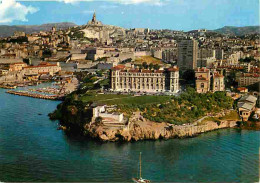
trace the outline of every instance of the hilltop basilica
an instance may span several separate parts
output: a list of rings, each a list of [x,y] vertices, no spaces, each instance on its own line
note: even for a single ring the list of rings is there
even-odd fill
[[[94,12],[92,19],[87,23],[85,27],[82,31],[84,32],[84,36],[91,39],[96,39],[100,41],[100,42],[107,43],[112,41],[111,38],[115,35],[123,35],[125,34],[125,30],[122,28],[114,26],[101,24],[103,23],[102,22],[97,20],[96,16],[96,12]]]
[[[93,19],[89,21],[87,25],[88,26],[103,26],[102,22],[101,21],[97,21],[96,18],[96,13],[95,11],[92,18]]]

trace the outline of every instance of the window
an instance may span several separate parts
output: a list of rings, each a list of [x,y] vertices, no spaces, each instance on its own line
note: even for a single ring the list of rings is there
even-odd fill
[[[201,83],[201,88],[204,88],[204,83]]]

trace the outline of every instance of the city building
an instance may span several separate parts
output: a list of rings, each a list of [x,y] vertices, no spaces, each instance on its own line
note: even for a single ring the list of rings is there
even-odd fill
[[[205,68],[199,68],[195,71],[196,83],[196,91],[199,93],[205,93],[209,91],[210,91],[210,70],[204,67]]]
[[[248,86],[254,84],[258,82],[260,82],[260,74],[254,73],[243,73],[242,75],[237,78],[239,87],[244,86]]]
[[[252,112],[255,108],[256,103],[257,99],[257,98],[252,95],[248,95],[241,97],[239,100],[237,105],[238,107],[239,114],[243,121],[248,121],[249,118]]]
[[[215,56],[217,60],[221,60],[224,59],[224,50],[219,48],[220,49],[216,49],[215,52]]]
[[[176,67],[166,69],[162,70],[151,70],[132,68],[126,68],[126,67],[122,65],[118,65],[118,66],[112,68],[111,71],[111,89],[114,91],[131,92],[129,91],[140,92],[146,92],[151,93],[162,92],[166,92],[177,93],[179,90],[179,69]]]
[[[198,51],[198,58],[202,58],[200,59],[204,58],[207,58],[212,57],[216,58],[216,50],[208,48],[200,48]]]
[[[9,71],[19,71],[23,70],[23,68],[27,66],[27,64],[23,62],[18,62],[20,63],[13,63],[9,65]]]
[[[190,39],[186,39],[188,40],[181,40],[178,44],[178,59],[177,64],[180,69],[181,70],[196,69],[197,67],[198,49],[198,43],[196,40]]]
[[[212,88],[213,86],[212,91],[214,92],[219,91],[223,91],[225,90],[224,77],[224,76],[220,74],[217,72],[213,74],[213,84]]]
[[[177,50],[176,48],[167,48],[163,50],[162,53],[162,60],[168,62],[178,61],[177,60],[177,53],[178,55]]]
[[[198,58],[197,63],[197,67],[203,67],[212,68],[214,64],[216,61],[217,60],[213,57],[209,57],[205,58]]]
[[[96,122],[95,121],[98,117],[102,118],[102,123],[107,124],[123,124],[124,122],[124,117],[123,113],[118,114],[116,113],[109,113],[107,110],[108,106],[104,105],[100,106],[98,106],[93,108],[93,111],[92,122]]]
[[[59,64],[52,64],[45,62],[40,63],[38,66],[30,66],[24,67],[25,75],[33,75],[46,74],[53,75],[58,72],[61,71],[61,66],[60,68]]]

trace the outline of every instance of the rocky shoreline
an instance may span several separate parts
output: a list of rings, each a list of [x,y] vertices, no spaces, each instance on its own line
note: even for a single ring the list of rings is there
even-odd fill
[[[166,139],[164,140],[175,138],[180,138],[193,137],[199,134],[219,129],[227,128],[231,128],[236,126],[236,121],[230,121],[224,120],[217,124],[216,122],[210,121],[205,122],[203,125],[189,124],[191,125],[174,125],[167,123],[158,123],[150,121],[145,120],[143,121],[140,120],[136,121],[131,121],[127,127],[119,129],[120,128],[107,127],[102,125],[88,124],[85,127],[85,134],[92,138],[102,141],[128,141],[126,142],[132,141],[149,140]]]
[[[132,141],[149,140],[165,139],[193,137],[203,133],[219,129],[228,128],[232,128],[237,126],[237,119],[228,117],[230,110],[223,110],[216,114],[207,113],[205,117],[201,118],[195,122],[189,123],[184,123],[177,125],[165,122],[158,122],[152,121],[144,117],[144,112],[138,110],[125,118],[126,122],[122,123],[112,122],[107,122],[101,118],[101,120],[93,120],[93,108],[79,100],[75,100],[72,95],[71,97],[67,97],[65,101],[57,106],[57,110],[50,114],[49,115],[52,120],[60,120],[60,124],[65,127],[65,131],[69,133],[83,134],[84,136],[101,141],[107,142],[108,141],[124,141],[128,142]]]

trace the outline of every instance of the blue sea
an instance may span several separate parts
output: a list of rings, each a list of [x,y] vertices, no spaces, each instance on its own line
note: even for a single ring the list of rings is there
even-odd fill
[[[12,95],[5,93],[6,89],[0,89],[0,181],[5,182],[119,182],[131,182],[132,177],[136,177],[138,172],[139,152],[142,152],[142,168],[143,178],[149,179],[153,182],[259,182],[259,140],[260,132],[234,129],[227,129],[206,133],[194,138],[136,142],[128,143],[101,143],[85,138],[67,135],[62,131],[57,131],[58,121],[50,121],[47,115],[55,109],[59,102]]]

